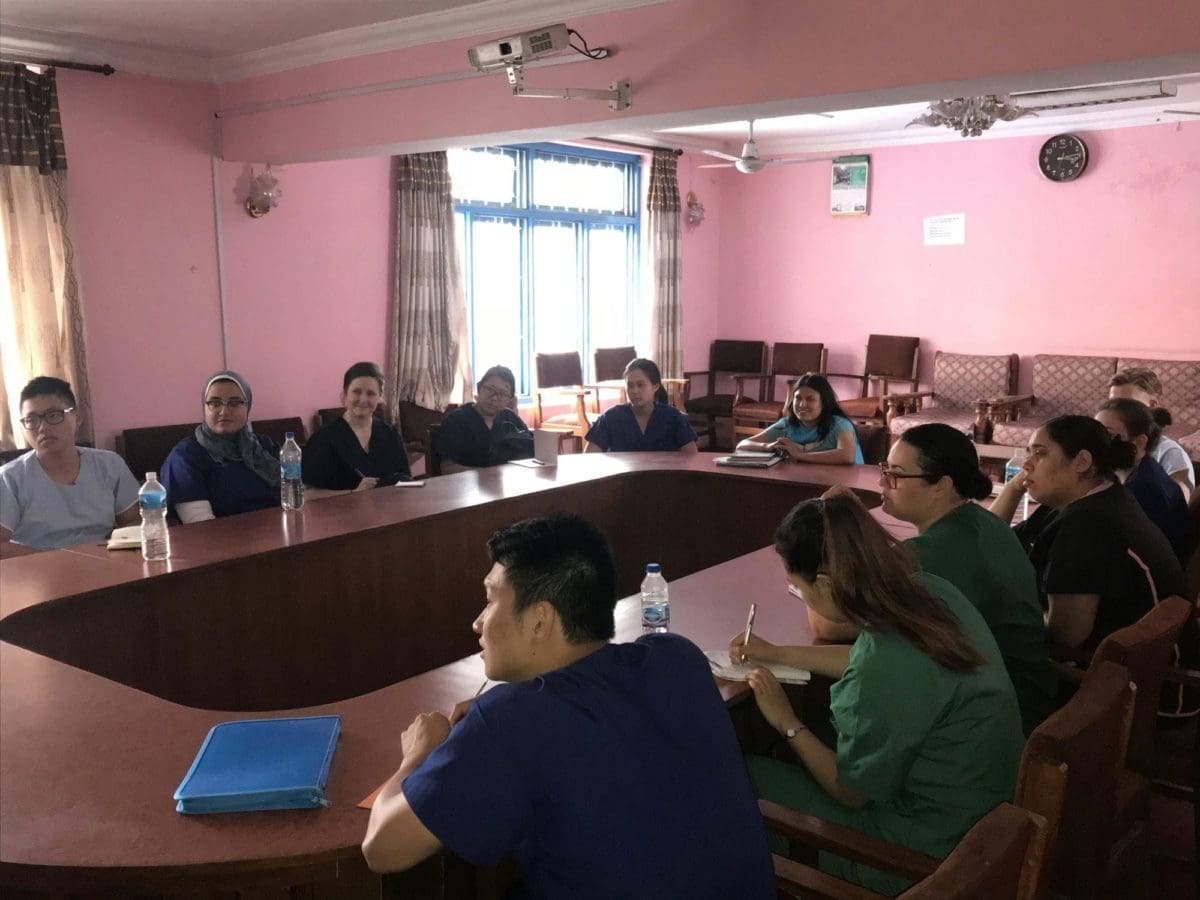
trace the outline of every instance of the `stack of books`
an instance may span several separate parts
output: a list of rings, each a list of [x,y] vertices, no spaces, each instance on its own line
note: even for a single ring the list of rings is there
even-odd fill
[[[731,455],[716,458],[715,463],[719,466],[727,466],[761,468],[770,468],[783,460],[785,454],[775,451],[738,451]]]

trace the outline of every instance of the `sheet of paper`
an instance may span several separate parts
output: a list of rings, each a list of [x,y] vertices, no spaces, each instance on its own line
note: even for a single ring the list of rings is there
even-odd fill
[[[924,218],[924,245],[930,246],[965,245],[965,213],[928,217]]]
[[[370,810],[372,809],[375,801],[385,784],[382,784],[365,798],[358,803],[357,807]]]
[[[806,684],[812,679],[809,671],[778,664],[751,663],[735,665],[730,662],[728,649],[704,651],[714,674],[718,677],[731,681],[746,682],[752,668],[759,665],[769,669],[779,682],[785,684]]]
[[[132,525],[114,529],[105,548],[109,550],[141,549],[141,525]]]

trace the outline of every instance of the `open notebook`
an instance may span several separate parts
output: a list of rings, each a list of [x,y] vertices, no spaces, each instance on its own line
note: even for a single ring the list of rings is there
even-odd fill
[[[750,670],[758,665],[769,669],[781,684],[806,684],[812,679],[809,671],[780,664],[748,663],[735,665],[730,662],[728,649],[704,651],[714,675],[726,680],[743,682],[747,681]]]
[[[141,549],[141,524],[121,527],[114,529],[108,540],[106,549],[111,550]]]

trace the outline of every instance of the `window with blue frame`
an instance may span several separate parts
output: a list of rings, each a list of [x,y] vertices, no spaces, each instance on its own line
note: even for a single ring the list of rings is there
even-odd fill
[[[471,359],[476,378],[492,365],[507,365],[516,373],[519,393],[528,394],[533,384],[533,359],[536,352],[580,351],[585,378],[589,377],[593,348],[634,344],[638,323],[640,158],[631,155],[545,143],[448,151],[471,332]]]

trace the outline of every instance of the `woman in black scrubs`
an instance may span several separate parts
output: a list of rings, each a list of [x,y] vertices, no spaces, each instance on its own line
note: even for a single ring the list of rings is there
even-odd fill
[[[397,429],[373,416],[383,392],[383,376],[377,365],[362,361],[350,367],[344,375],[342,398],[345,411],[342,416],[314,434],[304,449],[302,462],[304,483],[315,488],[339,491],[361,491],[412,479],[404,441]]]

